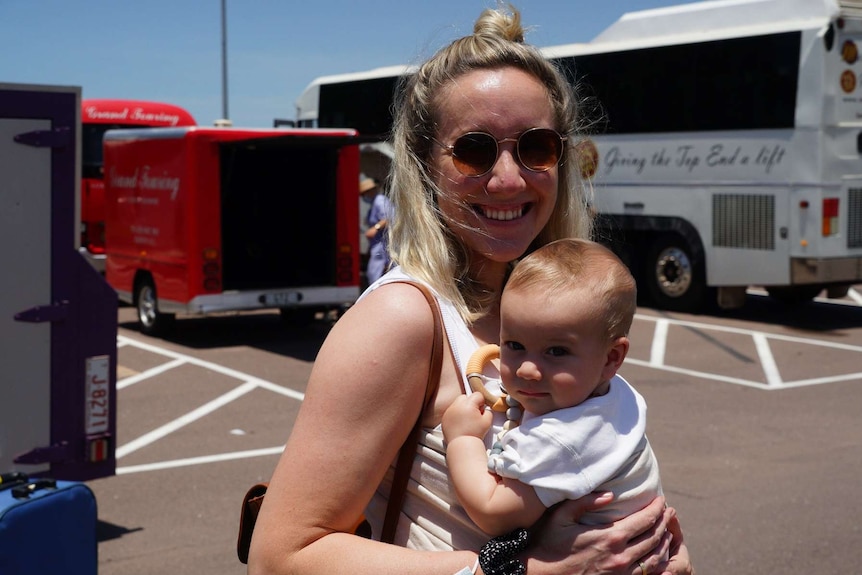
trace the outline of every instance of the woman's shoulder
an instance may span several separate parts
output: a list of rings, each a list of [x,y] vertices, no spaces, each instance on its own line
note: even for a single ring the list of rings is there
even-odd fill
[[[402,283],[389,283],[367,293],[344,313],[333,326],[319,353],[315,368],[332,380],[352,380],[352,384],[342,384],[350,387],[361,381],[364,388],[373,385],[375,395],[384,396],[396,392],[392,386],[404,386],[405,381],[412,378],[427,356],[434,337],[433,318],[430,308],[422,293],[413,286]],[[362,393],[371,393],[370,388]]]
[[[472,352],[476,350],[479,346],[468,325],[459,313],[454,304],[425,283],[405,273],[401,268],[396,266],[375,282],[359,297],[358,304],[362,304],[366,300],[370,299],[372,295],[385,289],[387,295],[384,302],[375,303],[375,313],[387,313],[388,306],[397,306],[398,297],[409,297],[413,307],[412,312],[419,314],[418,309],[423,307],[428,310],[428,304],[421,295],[420,291],[413,286],[397,282],[415,282],[426,286],[435,298],[440,310],[444,329],[453,355],[456,361],[457,369],[463,371],[464,365]],[[430,326],[430,315],[428,315],[428,326]],[[408,296],[403,294],[413,294]]]
[[[388,331],[402,334],[427,332],[433,324],[430,305],[420,289],[414,284],[425,285],[403,274],[392,271],[386,274],[367,289],[342,319],[346,319],[350,316],[361,318],[362,322],[375,323],[385,326]],[[434,295],[428,287],[429,292]]]

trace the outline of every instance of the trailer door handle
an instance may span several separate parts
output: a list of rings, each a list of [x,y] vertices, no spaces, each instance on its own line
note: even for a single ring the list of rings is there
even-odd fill
[[[16,313],[14,317],[15,321],[18,321],[31,323],[56,322],[65,320],[68,315],[68,308],[69,302],[65,300],[51,305],[43,306],[38,306]]]
[[[16,135],[13,139],[17,143],[38,148],[64,148],[73,143],[71,130],[67,127],[59,127],[49,130],[39,130]]]

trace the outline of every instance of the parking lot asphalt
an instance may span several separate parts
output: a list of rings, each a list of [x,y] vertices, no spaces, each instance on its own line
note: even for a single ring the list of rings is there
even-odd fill
[[[743,312],[700,317],[641,309],[631,335],[634,343],[622,373],[644,396],[649,404],[648,435],[660,462],[663,484],[670,503],[678,509],[698,573],[781,573],[789,575],[860,572],[862,553],[859,549],[861,504],[855,494],[862,471],[862,440],[858,430],[862,404],[862,306],[815,303],[791,314],[757,299]],[[179,321],[177,334],[163,339],[149,338],[136,331],[132,310],[123,307],[120,312],[118,408],[118,475],[89,482],[99,504],[99,568],[102,575],[172,573],[195,575],[245,573],[234,553],[241,497],[248,485],[268,479],[297,412],[316,351],[329,329],[324,321],[305,329],[284,326],[275,314],[239,314]]]

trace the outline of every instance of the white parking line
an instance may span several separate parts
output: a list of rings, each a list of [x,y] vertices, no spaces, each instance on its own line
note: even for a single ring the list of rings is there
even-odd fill
[[[638,314],[634,317],[637,320],[657,322],[667,322],[673,326],[691,327],[708,331],[716,331],[751,336],[758,333],[762,334],[770,339],[792,342],[852,351],[862,352],[862,346],[838,343],[830,341],[771,333],[726,326],[721,326],[683,320],[677,320]]]
[[[116,449],[116,459],[118,460],[135,451],[153,443],[175,431],[211,413],[221,407],[258,388],[257,382],[249,381],[218,397],[188,413]]]
[[[781,376],[770,347],[769,340],[776,340],[828,348],[862,354],[862,346],[852,345],[815,339],[798,337],[717,325],[636,314],[635,320],[656,322],[654,337],[660,341],[653,341],[649,362],[627,357],[625,363],[711,380],[768,390],[776,390],[862,379],[862,372],[858,372],[794,381],[784,381]],[[766,382],[729,377],[718,374],[665,365],[664,351],[667,332],[673,326],[692,328],[705,331],[713,331],[743,335],[753,338],[765,377]]]
[[[656,323],[651,347],[650,360],[650,365],[656,367],[660,367],[664,365],[667,337],[669,325],[668,321],[660,318]]]
[[[671,366],[657,366],[653,365],[649,362],[634,358],[626,357],[623,367],[627,364],[631,364],[667,372],[691,376],[692,378],[699,379],[716,381],[761,389],[769,389],[761,382],[748,380],[706,372],[699,371],[686,368]]]
[[[781,386],[783,383],[778,367],[769,345],[768,339],[764,333],[753,333],[752,335],[759,358],[766,378],[766,382],[768,386]]]
[[[279,385],[221,365],[169,350],[122,336],[118,336],[118,345],[130,345],[150,352],[179,360],[184,364],[190,364],[207,369],[244,382],[253,382],[262,387],[300,401],[304,400],[304,394],[295,390]],[[128,380],[133,379],[140,380],[141,373],[122,380],[118,383],[118,388]]]
[[[132,346],[172,359],[164,364],[123,379],[117,383],[117,389],[121,390],[131,385],[151,378],[180,366],[190,364],[219,373],[243,382],[241,385],[182,416],[159,427],[117,448],[115,454],[117,460],[153,443],[207,415],[254,390],[260,388],[301,401],[304,399],[304,393],[210,362],[118,335],[118,347]],[[196,464],[219,460],[271,455],[280,447],[233,454],[224,454],[186,460],[178,460],[138,466],[121,467],[117,469],[117,473],[131,473],[145,470]]]
[[[145,380],[180,366],[186,363],[186,359],[174,359],[174,360],[128,377],[124,378],[117,383],[117,390],[123,389],[140,381]]]
[[[284,446],[275,447],[212,455],[165,461],[155,463],[121,467],[116,468],[116,474],[119,475],[189,466],[196,465],[255,457],[274,455],[280,454],[283,450]]]

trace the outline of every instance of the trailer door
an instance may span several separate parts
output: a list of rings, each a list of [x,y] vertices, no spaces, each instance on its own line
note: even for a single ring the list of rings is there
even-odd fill
[[[0,286],[0,472],[15,470],[35,475],[49,473],[59,479],[83,480],[114,474],[117,302],[115,294],[77,252],[79,170],[80,88],[0,85]]]

